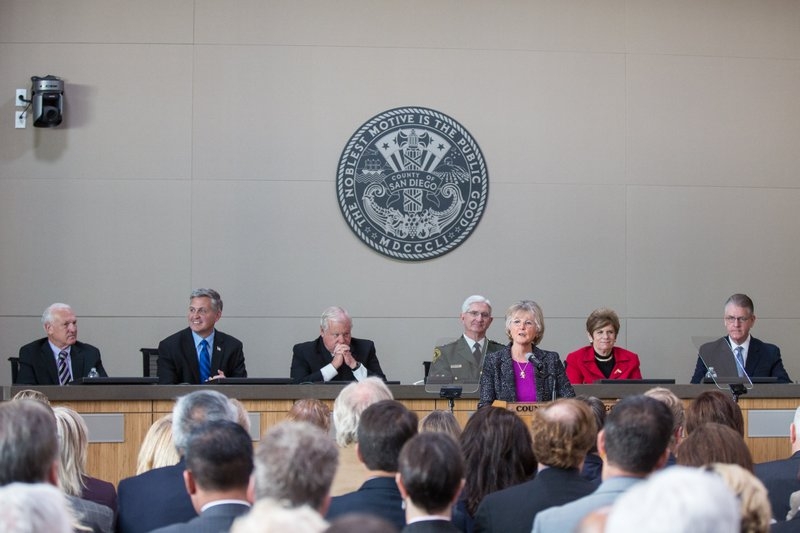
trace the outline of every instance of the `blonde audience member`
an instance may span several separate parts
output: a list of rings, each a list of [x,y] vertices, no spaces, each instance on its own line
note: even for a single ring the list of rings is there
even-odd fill
[[[420,420],[418,429],[420,433],[425,432],[436,432],[447,433],[457,440],[461,434],[462,429],[456,418],[450,411],[442,410],[434,410]]]
[[[251,428],[251,422],[250,424],[249,414],[242,402],[235,398],[230,398],[229,401],[235,408],[237,412],[237,423],[240,425],[249,433]]]
[[[156,468],[175,465],[179,462],[179,457],[172,440],[172,414],[168,414],[155,421],[146,434],[139,451],[136,472],[137,475]]]
[[[25,389],[18,392],[13,396],[12,400],[32,399],[33,400],[39,401],[48,405],[50,404],[49,399],[45,394],[39,391],[31,389]]]
[[[768,496],[767,490],[761,481],[750,472],[738,465],[732,464],[714,463],[707,469],[718,474],[737,497],[741,506],[741,533],[769,533],[772,516],[772,512]]]
[[[644,394],[665,403],[669,407],[674,419],[673,432],[669,445],[670,457],[667,464],[670,465],[675,463],[675,453],[678,446],[682,440],[684,432],[685,414],[685,409],[682,401],[669,389],[662,387],[656,387],[646,391]]]
[[[295,402],[287,414],[286,420],[301,421],[308,422],[322,429],[326,432],[330,431],[331,421],[331,410],[327,404],[317,399],[302,399]]]

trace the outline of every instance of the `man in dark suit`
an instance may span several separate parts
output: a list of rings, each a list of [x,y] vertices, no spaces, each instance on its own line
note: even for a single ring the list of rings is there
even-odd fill
[[[100,352],[96,347],[77,341],[77,319],[69,305],[61,303],[54,303],[45,310],[42,316],[42,323],[47,336],[21,347],[19,351],[19,371],[16,384],[35,385],[64,385],[76,379],[87,377],[92,369],[96,370],[97,374],[103,377],[108,376],[102,364]]]
[[[186,523],[172,525],[153,530],[158,533],[213,533],[229,530],[234,520],[248,511],[250,507],[247,494],[250,477],[253,469],[253,448],[250,436],[238,423],[223,420],[204,423],[192,431],[187,440],[185,456],[186,469],[183,474],[186,489],[199,516]]]
[[[726,302],[724,308],[724,322],[728,335],[713,342],[704,344],[700,349],[700,354],[711,353],[717,353],[730,351],[734,368],[739,369],[743,368],[749,377],[776,377],[779,383],[790,383],[791,380],[783,365],[780,350],[776,345],[765,343],[749,335],[756,320],[753,301],[746,294],[733,294]],[[701,383],[708,371],[702,357],[698,356],[696,367],[690,383]]]
[[[755,475],[760,479],[767,489],[774,519],[780,522],[785,520],[790,509],[790,497],[792,493],[800,490],[800,433],[800,406],[795,411],[794,421],[790,424],[790,438],[792,454],[789,458],[756,464],[754,468]]]
[[[596,485],[581,476],[580,469],[588,450],[594,445],[597,435],[596,417],[587,403],[577,399],[560,399],[550,405],[533,412],[532,435],[534,453],[539,462],[537,474],[533,480],[487,495],[477,509],[475,520],[475,532],[530,533],[532,523],[539,511],[570,502],[587,495],[595,490]]]
[[[401,403],[394,400],[385,400],[373,404],[366,408],[362,414],[358,425],[357,455],[369,471],[369,477],[357,491],[333,498],[325,518],[330,521],[345,514],[354,512],[375,515],[392,523],[399,531],[405,527],[405,513],[402,507],[403,499],[394,478],[398,470],[398,458],[403,445],[417,433],[418,417]]]
[[[188,436],[192,430],[206,422],[221,420],[236,422],[238,418],[238,409],[222,394],[213,390],[200,390],[178,398],[173,409],[173,442],[181,459],[177,465],[153,469],[133,477],[123,479],[118,486],[118,507],[116,532],[121,533],[146,533],[163,526],[188,521],[198,516],[185,487],[183,476],[186,466],[185,453]]]
[[[160,342],[158,348],[157,372],[160,384],[177,384],[181,383],[200,384],[222,377],[247,377],[242,343],[237,339],[215,329],[215,325],[222,315],[223,303],[218,292],[212,289],[196,289],[191,293],[188,314],[189,327],[170,336]]]
[[[359,381],[369,376],[375,376],[386,380],[377,357],[374,344],[371,340],[351,338],[352,320],[347,311],[340,307],[330,307],[323,312],[320,323],[320,336],[315,340],[294,345],[290,374],[291,378],[297,383],[329,381]]]
[[[407,524],[401,533],[458,533],[459,529],[451,522],[452,509],[464,485],[464,463],[459,445],[449,434],[438,432],[425,432],[412,437],[402,448],[398,461],[397,485],[405,504]]]
[[[504,349],[504,345],[486,338],[486,333],[492,322],[492,310],[490,301],[481,295],[472,295],[466,299],[462,305],[460,317],[464,332],[459,338],[447,344],[435,348],[428,379],[428,383],[448,383],[471,382],[478,384],[485,354]]]

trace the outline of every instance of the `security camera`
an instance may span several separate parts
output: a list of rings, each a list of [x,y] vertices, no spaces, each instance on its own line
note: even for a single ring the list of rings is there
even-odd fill
[[[32,86],[31,91],[32,95],[33,125],[36,127],[54,127],[60,125],[63,119],[63,98],[64,84],[62,79],[48,74],[46,77],[31,76]]]

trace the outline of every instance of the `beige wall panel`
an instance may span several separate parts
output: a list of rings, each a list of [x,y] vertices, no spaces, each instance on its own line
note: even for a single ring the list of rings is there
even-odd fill
[[[745,292],[753,298],[759,313],[773,318],[796,317],[800,286],[793,280],[800,269],[800,251],[793,244],[800,229],[796,213],[800,200],[800,190],[745,188],[652,188],[630,188],[628,207],[628,270],[629,310],[632,316],[672,318],[717,317],[725,299],[734,292]],[[654,284],[660,287],[657,298],[653,298]]]
[[[198,48],[194,110],[195,174],[198,179],[334,179],[340,153],[352,134],[372,116],[396,106],[421,105],[446,113],[467,128],[482,148],[493,181],[620,183],[625,179],[624,58],[618,55],[478,52],[455,50],[211,46]]]
[[[0,254],[0,299],[3,303],[3,314],[40,316],[45,307],[56,300],[72,304],[81,316],[121,315],[126,316],[157,316],[174,312],[176,299],[183,300],[188,287],[186,272],[190,269],[188,183],[178,181],[151,181],[39,179],[35,180],[0,180],[0,198],[4,199],[0,217],[0,249],[14,251]]]
[[[413,1],[401,3],[373,2],[366,0],[349,0],[336,2],[302,1],[266,1],[256,0],[238,1],[234,10],[228,4],[210,0],[198,0],[196,4],[196,39],[198,43],[277,44],[329,46],[369,46],[383,48],[543,49],[552,50],[623,51],[625,44],[625,2],[621,0],[592,3],[570,0],[556,3],[545,1],[505,2],[499,4],[477,0],[463,1],[453,0]]]
[[[796,170],[800,165],[800,153],[797,149],[797,140],[800,135],[800,109],[790,96],[800,94],[800,61],[743,59],[739,58],[661,56],[629,56],[628,61],[628,129],[629,179],[631,183],[725,186],[751,186],[798,187]]]
[[[708,56],[800,58],[800,33],[797,28],[800,23],[800,3],[792,0],[769,0],[754,2],[746,0],[684,0],[665,2],[657,0],[631,0],[626,3],[627,31],[627,48],[630,53],[646,53]]]
[[[192,0],[172,0],[165,2],[158,0],[71,0],[67,2],[40,0],[3,0],[0,4],[0,38],[4,42],[29,43],[33,42],[66,43],[190,43],[193,36],[192,20],[193,6]]]
[[[64,122],[57,129],[33,128],[29,119],[27,129],[2,128],[0,139],[10,139],[12,146],[7,148],[0,142],[0,177],[25,178],[69,176],[75,178],[119,179],[188,178],[191,170],[191,47],[182,46],[124,45],[31,45],[9,45],[4,50],[10,54],[8,68],[14,79],[3,76],[6,92],[12,98],[16,87],[30,87],[30,75],[54,74],[65,79]]]

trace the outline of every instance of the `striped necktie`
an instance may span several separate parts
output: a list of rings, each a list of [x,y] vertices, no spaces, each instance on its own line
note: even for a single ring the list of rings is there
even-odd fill
[[[66,360],[68,354],[66,350],[61,350],[58,355],[58,372],[59,384],[63,385],[67,384],[70,380],[70,376],[69,367]]]

